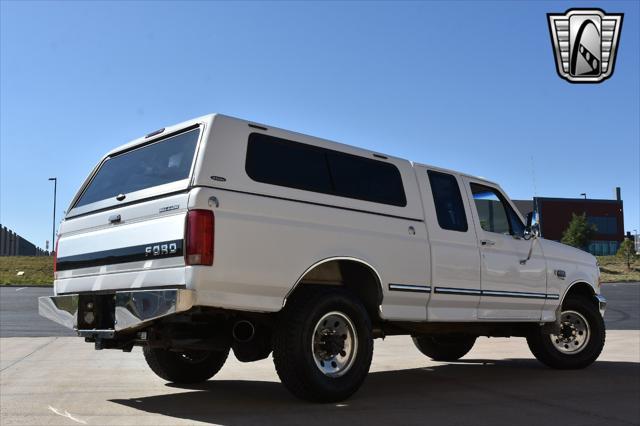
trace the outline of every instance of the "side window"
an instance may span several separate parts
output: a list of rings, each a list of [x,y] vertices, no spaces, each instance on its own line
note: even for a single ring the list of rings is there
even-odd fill
[[[511,207],[512,206],[506,205],[507,208],[511,225],[512,235],[516,235],[521,237],[524,236],[525,225],[521,221],[519,217]]]
[[[312,146],[295,143],[253,132],[249,137],[248,149],[245,168],[248,174],[252,179],[260,182],[317,192],[332,193],[331,179],[323,150]]]
[[[399,171],[394,165],[374,160],[348,154],[327,150],[327,157],[330,171],[335,188],[335,194],[341,196],[403,207],[407,204],[401,177]]]
[[[283,139],[257,133],[249,135],[245,168],[250,178],[259,182],[373,202],[404,207],[407,203],[400,171],[393,164]]]
[[[490,232],[505,234],[510,234],[510,224],[504,204],[494,189],[476,184],[472,183],[470,184],[472,191],[474,200],[478,214],[480,224],[483,230]]]
[[[524,225],[508,203],[506,203],[501,195],[496,189],[473,183],[470,184],[480,223],[482,229],[486,231],[520,236],[524,235]]]
[[[452,175],[429,170],[428,175],[433,196],[439,226],[443,229],[448,230],[464,232],[468,231],[468,226],[459,187],[455,177]]]

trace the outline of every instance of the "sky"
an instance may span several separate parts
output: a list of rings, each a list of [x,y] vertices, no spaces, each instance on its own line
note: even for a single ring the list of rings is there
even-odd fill
[[[0,222],[42,248],[51,237],[53,186],[48,177],[58,177],[58,222],[87,174],[105,152],[151,131],[208,113],[218,112],[438,166],[454,169],[498,181],[512,199],[526,199],[534,196],[614,198],[614,187],[621,186],[626,230],[640,229],[640,2],[355,2],[343,3],[277,2],[273,3],[171,2],[55,2],[1,1],[0,6]],[[562,12],[571,7],[601,7],[608,13],[625,13],[614,76],[600,85],[570,84],[557,76],[545,14]]]

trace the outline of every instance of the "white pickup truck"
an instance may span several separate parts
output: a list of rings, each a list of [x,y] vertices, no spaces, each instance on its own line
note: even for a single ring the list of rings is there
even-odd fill
[[[371,364],[374,339],[392,335],[411,335],[419,351],[436,361],[454,361],[468,353],[478,336],[525,336],[534,356],[551,368],[580,369],[594,362],[605,344],[604,299],[601,295],[597,260],[588,253],[541,238],[530,216],[525,223],[500,186],[484,179],[214,113],[157,131],[109,152],[94,169],[73,200],[60,227],[56,247],[55,296],[39,298],[39,314],[73,329],[98,349],[130,350],[140,345],[150,368],[166,381],[185,383],[206,381],[221,369],[231,349],[238,360],[246,362],[267,358],[271,353],[281,382],[296,396],[313,401],[338,401],[349,397],[362,385]]]

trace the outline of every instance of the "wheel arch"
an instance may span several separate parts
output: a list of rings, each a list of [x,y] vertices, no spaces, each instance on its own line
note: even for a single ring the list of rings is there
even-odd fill
[[[565,290],[560,300],[559,309],[562,307],[567,297],[571,295],[582,296],[591,301],[595,304],[596,302],[595,296],[597,294],[594,286],[583,279],[579,279],[571,283]]]
[[[295,293],[303,290],[307,285],[334,286],[340,286],[348,289],[358,297],[363,304],[373,323],[381,321],[379,308],[383,299],[383,287],[380,275],[376,268],[368,262],[356,257],[342,256],[336,256],[323,259],[316,262],[307,268],[295,282],[283,300],[283,308]]]

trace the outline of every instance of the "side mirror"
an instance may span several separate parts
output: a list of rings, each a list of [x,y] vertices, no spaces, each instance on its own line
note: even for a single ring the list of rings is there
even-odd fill
[[[524,237],[525,239],[538,238],[540,235],[540,228],[538,223],[533,223],[534,212],[530,212],[527,214],[526,221],[525,233]]]
[[[530,231],[536,238],[540,237],[540,225],[537,223],[536,223],[532,225]]]
[[[528,212],[526,218],[526,229],[531,229],[531,227],[533,219],[533,212]]]
[[[530,260],[533,253],[533,249],[536,241],[540,235],[540,228],[539,223],[532,223],[533,219],[533,212],[527,213],[527,221],[524,238],[526,240],[532,240],[529,249],[527,257],[524,259],[520,260],[520,264],[524,265]]]

